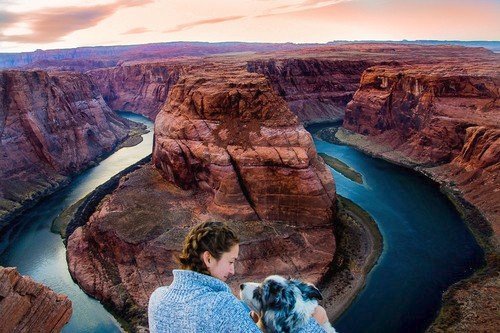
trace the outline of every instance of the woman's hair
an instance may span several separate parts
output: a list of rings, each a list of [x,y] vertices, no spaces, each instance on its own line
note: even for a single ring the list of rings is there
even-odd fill
[[[234,245],[240,242],[234,231],[224,223],[220,222],[203,222],[193,227],[185,237],[182,251],[178,259],[182,269],[187,269],[208,275],[210,275],[208,269],[202,259],[202,255],[206,250],[218,261],[224,252],[229,252]]]

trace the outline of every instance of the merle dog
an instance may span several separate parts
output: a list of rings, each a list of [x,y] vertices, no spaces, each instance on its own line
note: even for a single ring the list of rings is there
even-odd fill
[[[291,279],[286,279],[278,275],[274,275],[266,278],[263,283],[258,283],[248,282],[240,285],[240,298],[254,311],[260,315],[260,320],[259,325],[265,332],[276,333],[285,332],[290,333],[298,331],[307,323],[318,304],[318,300],[322,300],[322,295],[314,285]],[[336,332],[328,321],[321,326],[329,333]]]

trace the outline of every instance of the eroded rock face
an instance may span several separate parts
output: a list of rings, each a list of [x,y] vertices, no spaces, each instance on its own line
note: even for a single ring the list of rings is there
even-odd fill
[[[65,324],[68,323],[72,314],[72,302],[64,295],[56,293],[47,287],[34,281],[29,277],[20,275],[15,268],[9,267],[0,267],[0,316],[3,320],[0,328],[0,332],[60,332]]]
[[[0,221],[7,221],[26,204],[48,194],[67,181],[68,177],[87,167],[101,155],[112,150],[116,145],[127,137],[132,123],[114,114],[107,106],[87,75],[72,73],[49,73],[42,71],[2,71],[0,78]]]
[[[335,60],[311,58],[307,59],[273,59],[249,61],[247,66],[249,71],[263,74],[268,78],[276,92],[287,101],[290,108],[299,118],[304,123],[311,123],[329,120],[339,120],[343,118],[346,105],[351,100],[353,95],[358,88],[361,75],[365,69],[371,66],[372,62],[361,60]]]
[[[456,185],[465,199],[479,208],[491,223],[497,235],[500,235],[500,222],[499,218],[500,204],[499,196],[491,194],[496,192],[500,186],[498,171],[500,167],[500,104],[498,100],[500,83],[497,65],[487,65],[476,64],[470,67],[466,65],[459,67],[455,65],[399,67],[374,67],[367,70],[363,75],[360,89],[355,93],[353,101],[349,103],[344,121],[344,127],[350,130],[367,136],[376,143],[390,147],[412,165],[430,167],[428,171],[436,180]]]
[[[285,101],[278,97],[264,77],[239,69],[216,68],[204,71],[194,68],[174,86],[167,102],[156,119],[153,165],[145,166],[123,178],[117,190],[102,202],[87,224],[74,232],[68,239],[68,257],[70,272],[85,291],[111,305],[138,328],[146,323],[145,313],[149,296],[156,287],[171,283],[171,269],[178,267],[173,257],[179,253],[183,239],[190,227],[201,221],[216,220],[226,221],[241,237],[240,254],[236,269],[238,275],[229,282],[235,291],[241,281],[259,280],[270,274],[290,275],[317,283],[328,269],[335,251],[332,220],[334,212],[335,188],[331,173],[318,158],[311,138],[288,108]]]
[[[500,77],[484,76],[480,74],[454,73],[452,68],[432,66],[398,67],[380,67],[369,68],[362,76],[361,85],[348,107],[344,121],[344,127],[358,133],[377,137],[389,143],[419,163],[438,164],[449,162],[460,153],[464,144],[467,128],[476,125],[498,127],[500,106],[497,100]]]
[[[331,218],[330,206],[334,196],[333,182],[323,164],[319,163],[311,137],[289,110],[285,102],[277,96],[262,76],[242,72],[217,78],[201,79],[195,77],[183,79],[172,89],[170,101],[158,116],[155,126],[155,143],[152,162],[164,173],[166,179],[185,189],[198,188],[212,192],[215,200],[209,210],[225,217],[237,215],[244,219],[278,220],[309,224]]]
[[[105,100],[112,110],[128,111],[141,114],[154,121],[158,113],[165,102],[171,87],[178,81],[180,67],[176,65],[165,63],[154,63],[147,63],[126,64],[115,67],[93,70],[87,73],[91,76],[93,82],[97,85]]]

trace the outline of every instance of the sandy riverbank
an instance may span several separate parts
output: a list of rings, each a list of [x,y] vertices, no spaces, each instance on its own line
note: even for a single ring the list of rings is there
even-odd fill
[[[330,269],[319,286],[324,298],[323,304],[331,321],[336,320],[349,306],[364,287],[367,275],[376,263],[383,249],[383,240],[376,223],[370,215],[360,207],[350,200],[338,195],[338,211],[335,232],[337,244],[337,250]]]

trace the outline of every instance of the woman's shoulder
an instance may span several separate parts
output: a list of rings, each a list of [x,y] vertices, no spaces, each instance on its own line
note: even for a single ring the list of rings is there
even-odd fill
[[[164,297],[167,292],[168,292],[169,288],[168,286],[163,286],[158,288],[150,295],[148,308],[151,309],[156,307],[161,301]]]

